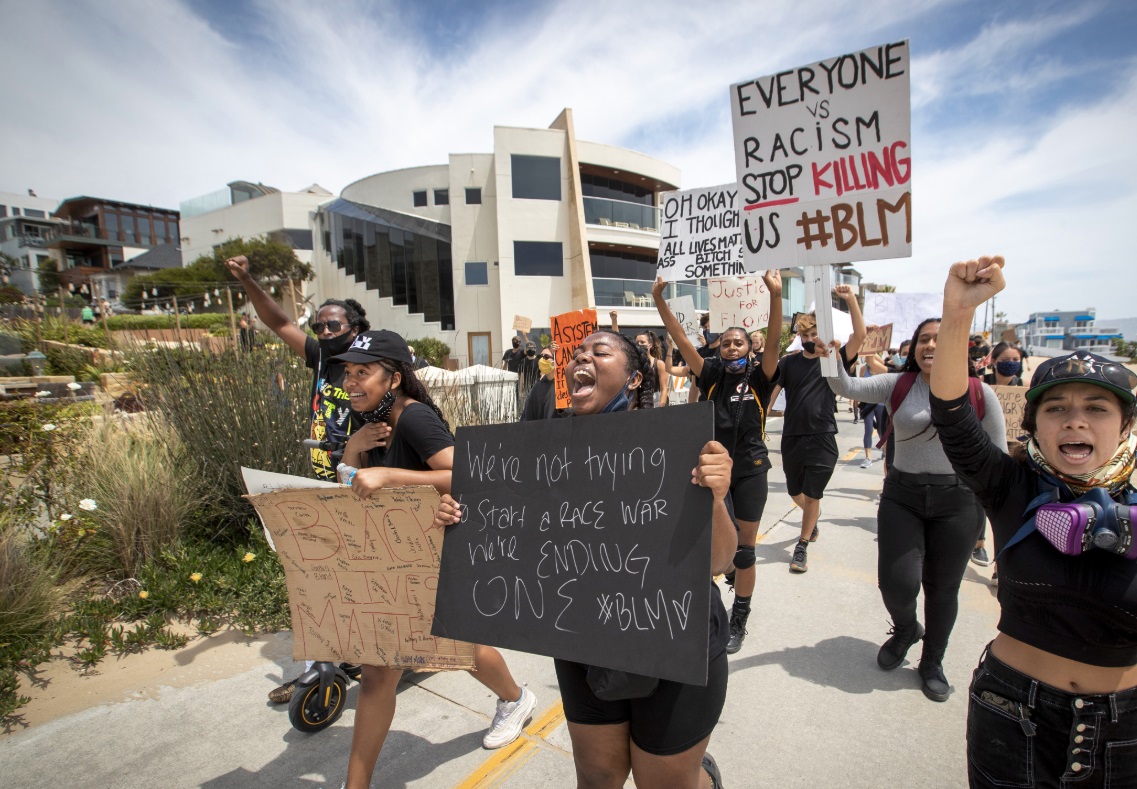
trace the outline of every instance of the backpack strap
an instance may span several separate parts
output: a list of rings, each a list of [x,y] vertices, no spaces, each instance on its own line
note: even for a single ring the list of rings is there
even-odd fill
[[[888,426],[876,445],[877,449],[883,448],[892,432],[894,421],[894,415],[914,385],[918,372],[906,372],[901,374],[894,387],[889,399],[889,409],[890,417]]]

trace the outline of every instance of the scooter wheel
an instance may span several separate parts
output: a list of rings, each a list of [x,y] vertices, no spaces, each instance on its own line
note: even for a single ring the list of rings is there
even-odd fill
[[[346,685],[340,677],[336,677],[333,683],[328,689],[326,699],[321,698],[319,682],[297,686],[289,703],[289,719],[294,728],[300,731],[311,733],[317,732],[333,724],[343,713],[346,701]]]

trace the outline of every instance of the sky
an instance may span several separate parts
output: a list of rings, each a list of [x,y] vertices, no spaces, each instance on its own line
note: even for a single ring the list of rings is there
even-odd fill
[[[1137,256],[1125,230],[1137,226],[1137,2],[1126,0],[756,0],[639,3],[615,0],[403,0],[263,0],[0,0],[0,107],[0,190],[55,198],[88,195],[171,208],[237,180],[259,181],[289,192],[317,183],[334,192],[374,172],[446,162],[449,153],[491,152],[494,125],[546,128],[566,106],[573,109],[577,137],[645,152],[681,168],[684,189],[725,183],[735,179],[729,85],[872,46],[908,38],[912,56],[913,257],[856,264],[864,279],[911,292],[940,292],[949,263],[986,254],[1004,254],[1009,285],[997,305],[1014,322],[1036,310],[1096,308],[1099,319],[1137,316]]]

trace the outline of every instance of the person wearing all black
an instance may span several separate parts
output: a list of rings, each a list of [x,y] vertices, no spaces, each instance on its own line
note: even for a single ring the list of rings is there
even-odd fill
[[[969,784],[974,789],[1000,787],[1137,787],[1137,550],[1123,539],[1108,543],[1127,526],[1121,505],[1137,503],[1133,484],[1137,375],[1121,365],[1082,350],[1045,361],[1033,374],[1022,423],[1029,440],[1007,451],[987,437],[967,397],[968,333],[976,308],[1006,287],[1001,256],[953,264],[944,291],[943,317],[931,380],[932,417],[945,452],[957,474],[976,493],[990,519],[1000,567],[998,635],[984,651],[971,681],[966,740]],[[1069,514],[1075,507],[1088,508],[1091,499],[1097,509],[1091,539],[1079,538]]]
[[[717,335],[718,353],[704,358],[685,335],[663,297],[664,281],[658,277],[652,291],[655,305],[669,334],[676,339],[678,347],[706,398],[715,403],[715,440],[727,447],[733,461],[730,495],[740,531],[739,544],[728,580],[734,588],[735,596],[730,618],[730,637],[726,652],[733,654],[739,651],[747,634],[746,627],[756,581],[755,548],[761,519],[768,496],[769,453],[764,434],[766,412],[778,374],[778,360],[775,354],[765,354],[756,363],[751,354],[751,339],[745,329],[732,327]],[[780,336],[782,319],[782,284],[779,270],[770,270],[762,277],[770,294],[770,315],[767,329],[770,336]]]
[[[523,334],[519,331],[511,340],[512,348],[504,352],[501,358],[499,365],[510,372],[520,374],[521,370],[521,365],[524,358],[524,351],[522,347]]]
[[[432,485],[443,495],[450,492],[455,440],[444,417],[414,373],[411,353],[403,338],[391,331],[371,331],[360,334],[347,350],[331,360],[346,367],[344,386],[351,396],[351,404],[366,424],[351,436],[344,453],[344,464],[355,468],[349,479],[354,494],[366,499],[382,488]],[[360,789],[370,786],[373,771],[395,713],[397,687],[404,671],[400,667],[364,665],[349,757],[346,787]],[[484,748],[499,748],[517,739],[537,704],[533,694],[516,683],[499,651],[490,647],[474,645],[475,669],[469,673],[498,696],[497,711],[483,740]]]
[[[555,366],[555,348],[548,347],[543,349],[538,357],[538,371],[540,376],[534,383],[526,399],[519,421],[530,421],[553,418],[559,415],[556,405],[556,395],[554,378]]]
[[[728,640],[727,615],[712,575],[728,569],[737,545],[737,529],[728,504],[732,462],[726,448],[714,440],[703,446],[692,473],[692,483],[708,488],[714,496],[711,523],[711,559],[707,579],[712,588],[708,617],[708,678],[705,686],[660,679],[650,695],[620,700],[600,699],[588,683],[588,665],[555,658],[554,663],[569,730],[579,786],[623,786],[630,771],[637,787],[701,786],[705,770],[714,789],[723,787],[716,763],[706,750],[725,703],[728,673],[725,648]],[[571,394],[573,418],[654,407],[649,378],[653,360],[624,335],[604,331],[591,334],[577,347],[566,371]],[[439,526],[457,523],[461,513],[454,499],[444,496],[434,523]]]
[[[787,394],[781,444],[782,460],[787,482],[787,492],[802,511],[802,525],[799,539],[794,549],[789,568],[791,572],[806,573],[808,543],[817,540],[820,501],[837,463],[836,424],[836,397],[822,376],[820,358],[832,352],[828,338],[819,338],[814,314],[800,315],[795,329],[802,343],[803,351],[784,355],[778,364],[778,383]],[[838,350],[840,362],[848,371],[856,360],[866,334],[855,292],[849,285],[837,285],[832,291],[845,301],[853,318],[854,331],[847,343]]]

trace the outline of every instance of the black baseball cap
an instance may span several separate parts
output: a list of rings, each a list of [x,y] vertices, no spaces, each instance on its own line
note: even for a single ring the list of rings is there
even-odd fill
[[[1134,389],[1137,385],[1137,374],[1121,364],[1085,351],[1077,351],[1070,354],[1050,359],[1038,366],[1032,378],[1030,387],[1025,396],[1028,401],[1033,402],[1044,392],[1054,386],[1067,383],[1080,382],[1099,386],[1116,394],[1126,403],[1135,403]]]
[[[385,330],[376,330],[360,333],[347,351],[328,360],[334,363],[354,363],[365,364],[385,360],[412,364],[412,358],[409,348],[404,338],[393,331]]]

